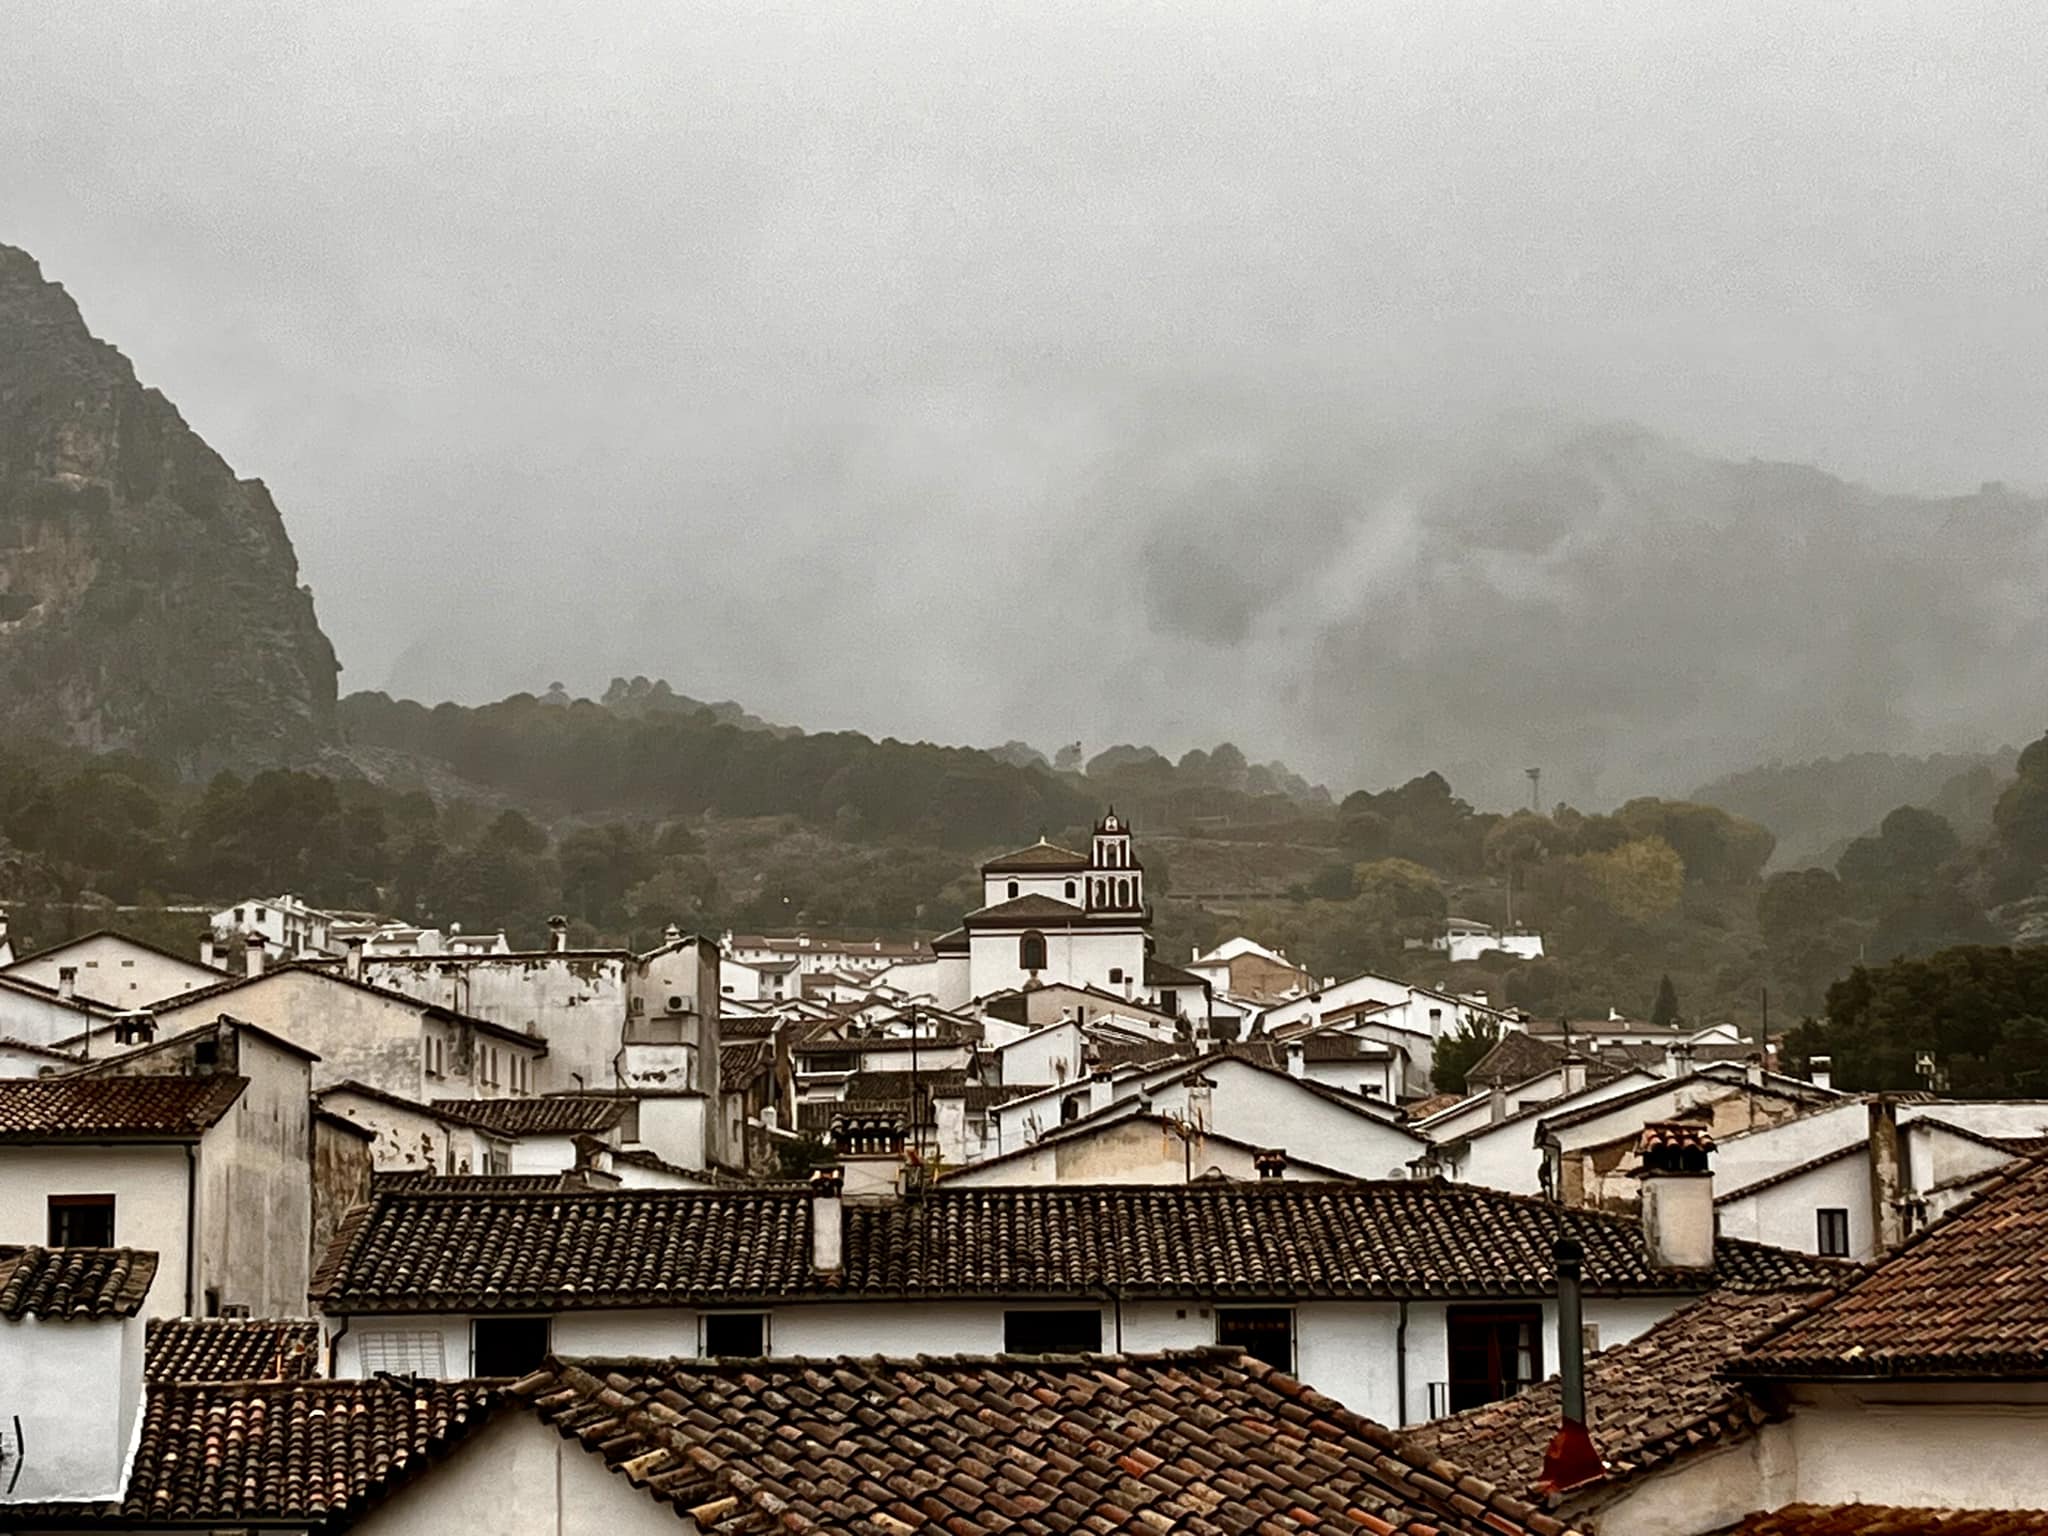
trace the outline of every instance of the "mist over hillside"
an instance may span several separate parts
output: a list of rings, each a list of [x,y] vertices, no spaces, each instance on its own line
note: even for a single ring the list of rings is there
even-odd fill
[[[1641,428],[1508,421],[1436,441],[1361,435],[1335,414],[1262,415],[1255,402],[1175,400],[1043,444],[1052,463],[1028,489],[967,452],[933,454],[913,540],[826,533],[828,581],[803,557],[789,564],[790,602],[743,603],[764,550],[696,545],[689,556],[713,577],[702,605],[664,603],[661,550],[612,572],[573,626],[552,627],[544,605],[509,631],[506,604],[465,612],[459,599],[393,669],[390,692],[432,700],[535,688],[556,675],[594,691],[615,670],[661,670],[703,690],[752,674],[733,694],[774,719],[956,741],[1151,742],[1172,754],[1229,735],[1342,789],[1439,769],[1481,806],[1521,803],[1527,766],[1543,767],[1545,798],[1606,805],[1639,793],[1677,793],[1751,765],[1880,750],[1909,754],[1995,749],[2032,710],[2027,680],[2048,657],[2048,621],[2035,598],[2044,557],[2044,502],[1993,487],[1946,500],[1884,495],[1803,466],[1715,459]],[[888,523],[858,465],[832,458],[851,523]],[[977,509],[951,523],[938,513],[945,503]]]

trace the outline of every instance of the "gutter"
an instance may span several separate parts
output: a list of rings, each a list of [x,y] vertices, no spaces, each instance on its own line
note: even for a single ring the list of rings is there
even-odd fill
[[[1404,1295],[1399,1302],[1396,1342],[1397,1428],[1404,1428],[1407,1424],[1407,1341],[1409,1317],[1409,1299]]]
[[[186,1178],[185,1227],[185,1317],[198,1316],[195,1306],[197,1245],[196,1221],[197,1213],[197,1142],[187,1142],[185,1146]]]

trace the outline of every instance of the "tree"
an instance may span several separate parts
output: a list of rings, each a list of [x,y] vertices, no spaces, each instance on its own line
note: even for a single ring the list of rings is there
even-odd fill
[[[1439,1092],[1465,1093],[1467,1072],[1500,1042],[1501,1028],[1492,1018],[1480,1017],[1463,1020],[1456,1030],[1439,1037],[1434,1048],[1432,1067],[1432,1084]]]
[[[1679,1016],[1679,1000],[1675,987],[1668,973],[1661,977],[1655,1000],[1650,1013],[1650,1023],[1666,1028],[1676,1023]]]
[[[1876,835],[1853,840],[1835,865],[1842,883],[1888,897],[1906,896],[1924,890],[1941,866],[1961,852],[1961,842],[1949,823],[1934,811],[1904,805],[1886,815]]]

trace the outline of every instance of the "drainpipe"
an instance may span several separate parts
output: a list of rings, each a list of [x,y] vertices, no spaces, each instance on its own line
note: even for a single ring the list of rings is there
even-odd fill
[[[1583,1250],[1577,1239],[1560,1236],[1553,1245],[1553,1264],[1556,1274],[1558,1298],[1558,1330],[1561,1388],[1561,1425],[1546,1449],[1541,1477],[1536,1486],[1549,1494],[1563,1493],[1603,1478],[1606,1470],[1587,1428],[1584,1387],[1583,1320],[1581,1289]]]
[[[197,1203],[197,1145],[188,1141],[185,1145],[186,1180],[185,1306],[184,1315],[189,1318],[199,1315],[195,1305],[196,1289],[197,1234],[196,1229]]]
[[[1403,1428],[1407,1422],[1407,1342],[1409,1315],[1409,1300],[1404,1296],[1399,1303],[1396,1342],[1397,1405],[1396,1428]]]

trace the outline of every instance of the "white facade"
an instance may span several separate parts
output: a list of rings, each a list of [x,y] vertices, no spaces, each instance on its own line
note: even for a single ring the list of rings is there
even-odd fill
[[[267,898],[253,897],[214,913],[211,920],[214,931],[260,938],[269,954],[289,958],[324,955],[329,950],[331,915],[310,907],[291,894]]]
[[[70,971],[77,995],[116,1009],[144,1009],[187,992],[220,983],[224,974],[195,960],[179,957],[112,932],[100,932],[32,954],[6,967],[2,974],[55,992],[63,983],[63,971]]]
[[[36,1145],[0,1144],[0,1244],[45,1245],[50,1237],[50,1196],[101,1195],[114,1198],[113,1245],[155,1251],[160,1262],[145,1305],[144,1316],[174,1317],[199,1312],[199,1297],[188,1270],[188,1260],[198,1257],[188,1239],[187,1212],[197,1203],[197,1164],[182,1144],[167,1142],[85,1146],[55,1142]]]
[[[1138,922],[1107,924],[1091,922],[1076,908],[1070,916],[1050,918],[1022,927],[1011,926],[969,931],[969,987],[974,998],[1012,991],[1043,982],[1058,981],[1110,991],[1126,997],[1144,998],[1145,928]],[[1027,967],[1027,947],[1035,940],[1042,948],[1044,965]]]
[[[1168,1117],[1136,1114],[1103,1121],[1043,1140],[1011,1155],[947,1172],[943,1181],[947,1188],[1038,1187],[1089,1185],[1177,1185],[1210,1176],[1248,1182],[1262,1177],[1257,1147],[1216,1133],[1202,1134],[1183,1128]],[[1290,1179],[1328,1180],[1336,1171],[1289,1156],[1277,1176]]]
[[[1011,1309],[1071,1308],[1099,1314],[1104,1351],[1133,1353],[1202,1347],[1218,1342],[1219,1313],[1237,1304],[1209,1299],[1073,1302],[1018,1297],[1010,1300],[806,1302],[737,1310],[765,1312],[769,1353],[779,1356],[993,1354],[1004,1348],[1004,1313]],[[1285,1306],[1293,1315],[1296,1374],[1359,1414],[1393,1426],[1426,1421],[1448,1378],[1449,1303],[1438,1300],[1341,1301],[1260,1299],[1243,1305]],[[701,1351],[701,1309],[677,1308],[560,1312],[553,1317],[549,1348],[563,1356],[695,1356]],[[422,1374],[463,1377],[472,1371],[472,1318],[466,1314],[359,1315],[327,1322],[338,1378],[365,1376],[364,1342],[376,1350],[388,1336],[423,1339],[440,1368]],[[1691,1300],[1690,1296],[1585,1298],[1585,1319],[1606,1346],[1629,1341]],[[1555,1302],[1531,1298],[1526,1304],[1542,1309],[1542,1360],[1556,1359]]]
[[[5,1455],[0,1455],[0,1496],[9,1501],[119,1499],[125,1491],[127,1458],[135,1437],[142,1387],[145,1325],[142,1316],[83,1319],[29,1316],[0,1319],[0,1378],[8,1419]]]

